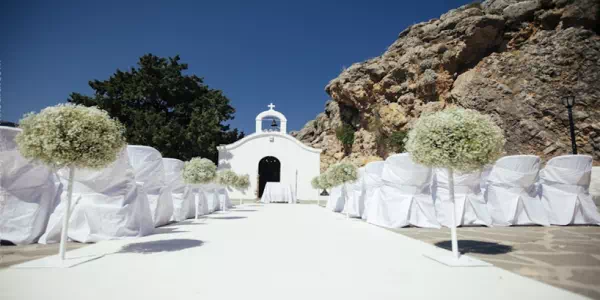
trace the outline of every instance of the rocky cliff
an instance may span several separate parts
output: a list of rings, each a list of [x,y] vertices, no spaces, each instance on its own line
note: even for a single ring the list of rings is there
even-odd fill
[[[492,116],[504,130],[508,141],[505,149],[508,154],[536,154],[546,158],[570,152],[567,110],[561,103],[561,97],[569,93],[577,97],[574,111],[578,149],[580,153],[593,154],[596,160],[600,159],[600,28],[600,0],[489,0],[482,3],[472,3],[450,11],[439,18],[413,25],[400,33],[397,40],[380,56],[363,62],[353,64],[325,87],[332,100],[326,103],[325,110],[298,132],[294,133],[299,140],[313,147],[324,149],[322,157],[322,170],[333,162],[346,159],[362,162],[371,160],[373,156],[385,157],[391,152],[385,141],[392,133],[409,129],[422,113],[437,111],[449,105],[456,105],[477,110]],[[352,152],[346,157],[341,144],[336,140],[334,129],[343,124],[351,124],[356,130]]]

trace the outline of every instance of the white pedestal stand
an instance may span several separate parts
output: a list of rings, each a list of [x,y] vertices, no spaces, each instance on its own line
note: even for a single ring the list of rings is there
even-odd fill
[[[456,213],[454,191],[454,186],[453,169],[447,168],[448,176],[449,192],[450,200],[452,203],[452,209],[451,218],[452,222],[451,231],[451,240],[452,250],[451,254],[446,252],[442,254],[436,255],[425,255],[425,256],[448,266],[453,267],[458,267],[491,266],[491,264],[464,255],[460,255],[458,247],[457,235],[456,226]]]

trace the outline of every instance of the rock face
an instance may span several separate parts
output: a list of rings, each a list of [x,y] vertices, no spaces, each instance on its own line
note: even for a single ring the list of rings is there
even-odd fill
[[[599,33],[600,0],[548,0],[530,1],[508,0],[487,1],[471,4],[450,11],[436,19],[414,25],[401,32],[397,40],[381,56],[350,66],[324,88],[333,100],[326,104],[325,112],[320,114],[296,134],[297,138],[310,146],[323,149],[322,170],[333,162],[348,159],[362,162],[373,156],[386,157],[389,153],[386,140],[393,132],[408,130],[421,114],[440,110],[451,104],[478,110],[492,116],[505,131],[508,142],[505,151],[509,154],[537,154],[544,158],[569,153],[570,144],[567,109],[561,104],[561,97],[569,93],[577,97],[574,112],[578,151],[600,159],[600,40]],[[334,129],[343,124],[350,124],[357,130],[351,154],[345,158],[342,146],[336,139]]]

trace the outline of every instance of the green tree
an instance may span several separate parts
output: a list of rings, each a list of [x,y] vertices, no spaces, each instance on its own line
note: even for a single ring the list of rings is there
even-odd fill
[[[354,138],[355,133],[355,129],[351,126],[347,124],[344,124],[336,129],[335,131],[337,139],[341,142],[344,148],[344,151],[347,156],[350,153],[355,137]]]
[[[160,151],[163,156],[185,160],[200,156],[217,161],[217,145],[231,143],[243,137],[243,134],[223,123],[233,119],[235,110],[229,103],[229,99],[219,90],[212,89],[203,83],[203,79],[194,75],[184,75],[183,72],[188,69],[188,65],[180,62],[180,56],[165,58],[147,54],[140,58],[137,66],[127,71],[118,70],[107,80],[93,80],[88,83],[95,92],[93,96],[88,96],[73,92],[67,101],[88,106],[97,106],[122,122],[126,128],[126,137],[129,144],[145,145],[153,147]]]
[[[407,131],[394,131],[388,138],[388,144],[391,150],[396,153],[400,153],[405,152],[405,143],[407,136]]]

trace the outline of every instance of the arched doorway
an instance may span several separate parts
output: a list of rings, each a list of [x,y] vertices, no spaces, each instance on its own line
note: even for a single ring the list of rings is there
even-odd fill
[[[259,190],[258,197],[261,198],[266,184],[268,182],[279,182],[280,180],[281,163],[276,157],[270,156],[266,156],[259,161],[258,173],[259,177]]]

